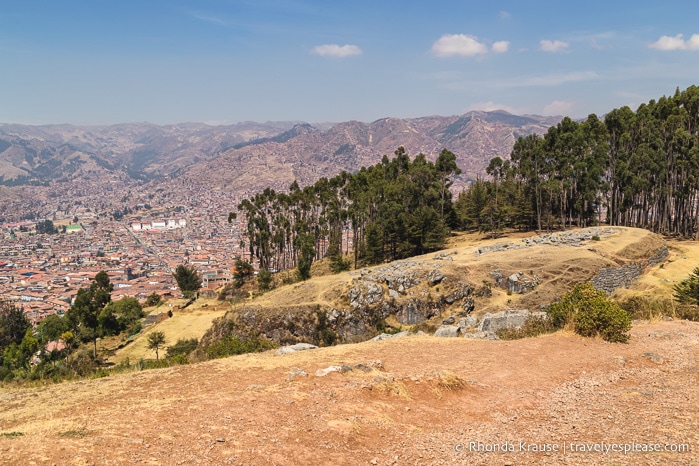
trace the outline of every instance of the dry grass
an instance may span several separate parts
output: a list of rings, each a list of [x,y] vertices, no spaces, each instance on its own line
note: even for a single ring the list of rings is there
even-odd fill
[[[451,391],[461,390],[466,386],[466,382],[459,376],[453,372],[447,370],[443,370],[438,373],[436,379],[436,383],[439,388]]]
[[[178,339],[189,339],[193,338],[200,339],[210,327],[213,320],[224,315],[226,311],[210,307],[202,308],[200,302],[193,310],[173,311],[173,317],[146,328],[135,338],[133,342],[116,352],[109,360],[118,364],[128,358],[132,362],[142,359],[152,359],[155,355],[154,351],[147,348],[147,339],[149,334],[155,331],[164,332],[166,339],[166,346],[173,345]],[[166,313],[168,308],[161,307],[162,312]],[[164,350],[160,350],[161,356],[165,354]]]

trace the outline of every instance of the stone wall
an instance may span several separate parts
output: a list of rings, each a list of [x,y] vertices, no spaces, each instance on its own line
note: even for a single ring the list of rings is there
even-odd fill
[[[608,294],[619,288],[628,286],[641,275],[646,267],[650,267],[664,261],[668,256],[668,247],[665,245],[643,263],[635,263],[616,268],[603,268],[591,281],[594,287],[604,291]]]
[[[631,264],[616,268],[607,268],[601,269],[599,273],[590,281],[595,288],[605,291],[607,294],[611,294],[615,289],[627,286],[640,276],[643,270],[642,266],[638,264]]]

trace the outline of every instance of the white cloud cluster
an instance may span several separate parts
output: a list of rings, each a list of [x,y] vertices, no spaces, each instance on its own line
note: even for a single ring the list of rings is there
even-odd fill
[[[661,36],[656,42],[649,44],[649,47],[655,49],[664,51],[677,50],[699,50],[699,34],[693,34],[688,40],[684,40],[683,34],[679,34],[674,37],[666,36]]]
[[[481,111],[490,112],[499,110],[503,110],[507,112],[512,114],[516,114],[521,113],[517,111],[517,110],[510,106],[503,104],[496,103],[492,101],[485,102],[477,102],[472,104],[467,107],[466,111]]]
[[[506,41],[497,41],[492,44],[492,51],[495,53],[504,53],[508,51],[510,44],[510,42]]]
[[[433,44],[431,49],[433,54],[439,57],[446,57],[457,56],[468,57],[487,54],[489,50],[488,46],[483,42],[479,41],[477,37],[464,34],[445,34]],[[492,51],[495,53],[505,53],[509,48],[510,43],[507,41],[499,41],[492,44]]]
[[[540,40],[540,50],[548,52],[556,52],[567,49],[569,47],[569,43],[567,42],[556,40]]]
[[[562,115],[570,112],[574,105],[574,102],[568,101],[558,100],[554,100],[549,104],[544,107],[543,112],[544,115]]]
[[[320,56],[345,58],[346,57],[359,55],[363,54],[361,48],[355,45],[344,45],[342,46],[335,44],[316,45],[312,50],[312,54],[313,53]]]

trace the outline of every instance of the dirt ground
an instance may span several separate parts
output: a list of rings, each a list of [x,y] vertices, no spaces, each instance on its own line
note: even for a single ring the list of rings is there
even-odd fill
[[[598,339],[585,339],[566,332],[518,341],[489,341],[412,336],[399,339],[339,346],[280,356],[272,352],[234,357],[187,366],[114,375],[104,378],[33,388],[0,387],[0,465],[128,465],[367,464],[371,465],[612,464],[632,465],[699,464],[699,323],[680,321],[636,322],[629,344],[610,344]],[[493,269],[533,271],[543,279],[535,299],[545,301],[595,269],[631,259],[655,239],[642,230],[629,229],[587,247],[531,248],[476,256],[473,249],[479,238],[460,238],[454,245],[454,262],[443,265],[477,284]],[[668,261],[649,270],[624,293],[671,298],[673,285],[699,264],[699,243],[671,241]],[[334,302],[351,277],[343,274],[315,279],[264,295],[261,301],[270,303]],[[156,325],[174,340],[184,336],[188,328],[200,336],[216,311],[212,303]],[[514,306],[530,299],[497,291],[487,307]],[[149,356],[135,343],[118,353],[119,358]],[[353,369],[319,376],[317,370],[343,365]],[[518,240],[513,237],[490,241]]]
[[[699,464],[699,324],[681,320],[635,324],[629,344],[612,344],[564,333],[517,341],[480,341],[419,336],[327,348],[280,356],[271,353],[238,356],[194,365],[120,375],[41,388],[7,389],[0,390],[0,463],[10,465],[202,464],[207,465],[238,464],[552,464]],[[353,370],[318,376],[316,370],[343,365],[354,366]],[[611,450],[657,448],[663,451],[622,453]],[[296,368],[308,374],[289,377]],[[578,451],[584,447],[602,451]]]

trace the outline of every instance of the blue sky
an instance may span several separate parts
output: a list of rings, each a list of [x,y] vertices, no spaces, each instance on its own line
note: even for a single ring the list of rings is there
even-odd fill
[[[474,109],[580,117],[625,105],[635,108],[641,103],[699,83],[699,3],[695,1],[514,1],[214,0],[61,0],[5,2],[0,11],[0,122],[35,124],[107,124],[144,121],[161,124],[196,121],[220,124],[243,121],[300,120],[312,122],[371,121],[379,118],[461,114]]]

